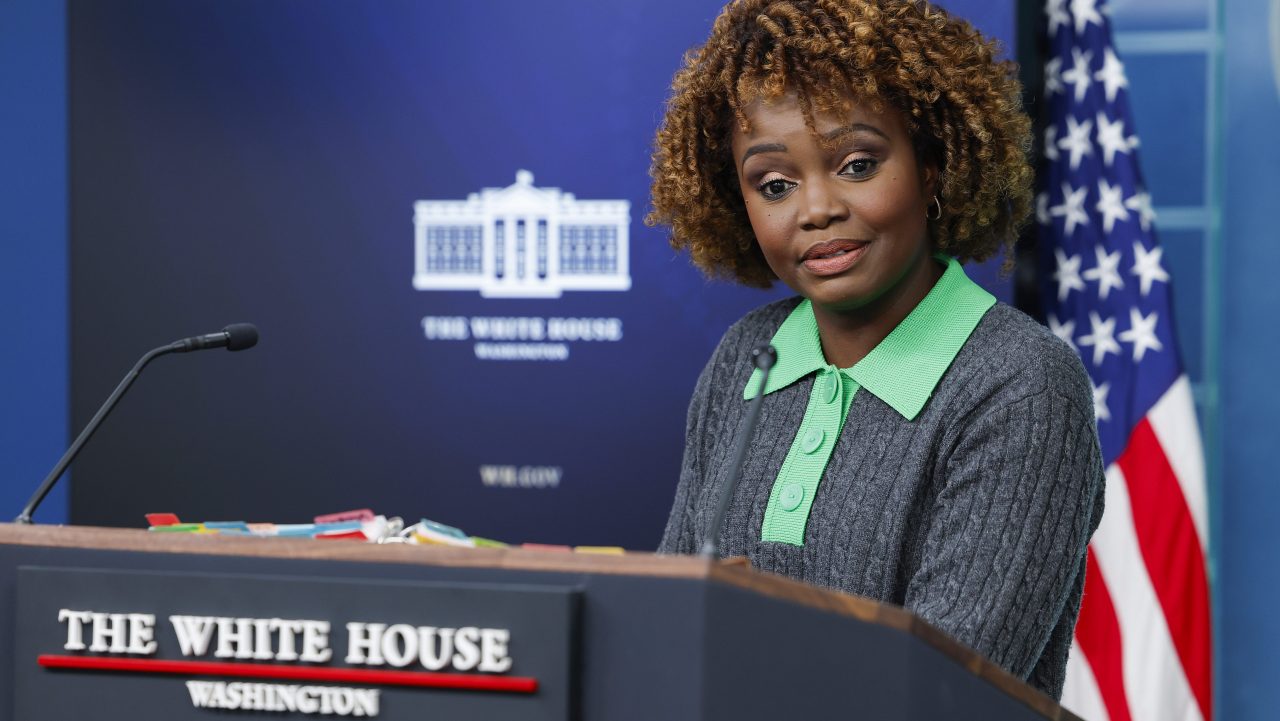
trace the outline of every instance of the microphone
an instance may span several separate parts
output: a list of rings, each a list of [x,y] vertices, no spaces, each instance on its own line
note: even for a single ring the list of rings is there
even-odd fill
[[[157,357],[171,353],[179,353],[225,346],[230,352],[252,348],[258,342],[258,331],[254,325],[246,323],[228,325],[220,332],[187,338],[151,350],[142,356],[99,409],[35,492],[14,523],[32,524],[32,515],[85,444],[98,428],[146,366]]]
[[[221,332],[186,338],[175,342],[171,346],[180,346],[174,348],[173,352],[186,352],[221,347],[226,347],[228,351],[239,351],[253,347],[258,341],[259,336],[257,329],[253,324],[245,323],[237,323],[226,326]]]
[[[700,554],[703,558],[716,558],[718,550],[718,541],[730,501],[740,480],[747,448],[754,434],[763,400],[770,370],[777,363],[777,350],[771,345],[765,344],[752,349],[751,359],[755,368],[761,371],[761,375],[757,393],[751,402],[745,426],[736,443],[730,466],[730,473],[720,496],[717,511],[707,532]]]

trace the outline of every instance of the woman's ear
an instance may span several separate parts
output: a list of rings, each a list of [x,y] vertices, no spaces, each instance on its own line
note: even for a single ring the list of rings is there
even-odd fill
[[[921,172],[921,176],[923,196],[926,201],[931,201],[934,196],[939,194],[940,190],[940,175],[936,163],[929,161],[922,163]]]

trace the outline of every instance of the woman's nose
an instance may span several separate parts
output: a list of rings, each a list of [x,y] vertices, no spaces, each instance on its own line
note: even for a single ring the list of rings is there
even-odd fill
[[[821,181],[805,183],[800,189],[801,208],[797,218],[802,228],[822,229],[836,221],[848,217],[848,207],[836,188],[828,181]]]

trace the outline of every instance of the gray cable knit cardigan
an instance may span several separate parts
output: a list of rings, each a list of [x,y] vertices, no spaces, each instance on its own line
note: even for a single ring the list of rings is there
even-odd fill
[[[724,556],[747,556],[754,567],[817,585],[903,606],[1053,697],[1060,698],[1070,642],[1081,599],[1086,545],[1102,514],[1104,476],[1094,418],[1091,385],[1073,349],[1019,311],[999,303],[987,311],[914,421],[909,421],[866,389],[858,391],[818,489],[801,546],[759,540],[770,491],[806,410],[814,375],[766,396],[740,484],[732,500],[719,545]],[[660,553],[696,553],[713,514],[735,439],[746,417],[743,390],[751,374],[749,350],[770,340],[800,299],[792,298],[756,309],[729,329],[700,376],[689,407],[683,467]]]

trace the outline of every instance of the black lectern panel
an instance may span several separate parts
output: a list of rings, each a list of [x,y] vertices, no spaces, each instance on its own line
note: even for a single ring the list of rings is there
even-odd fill
[[[957,719],[1073,719],[1055,703],[896,608],[797,584],[736,565],[642,555],[595,557],[545,552],[395,547],[300,540],[160,536],[132,530],[0,526],[0,721],[72,718],[90,708],[97,719],[200,719],[333,717],[604,720],[792,718]]]

